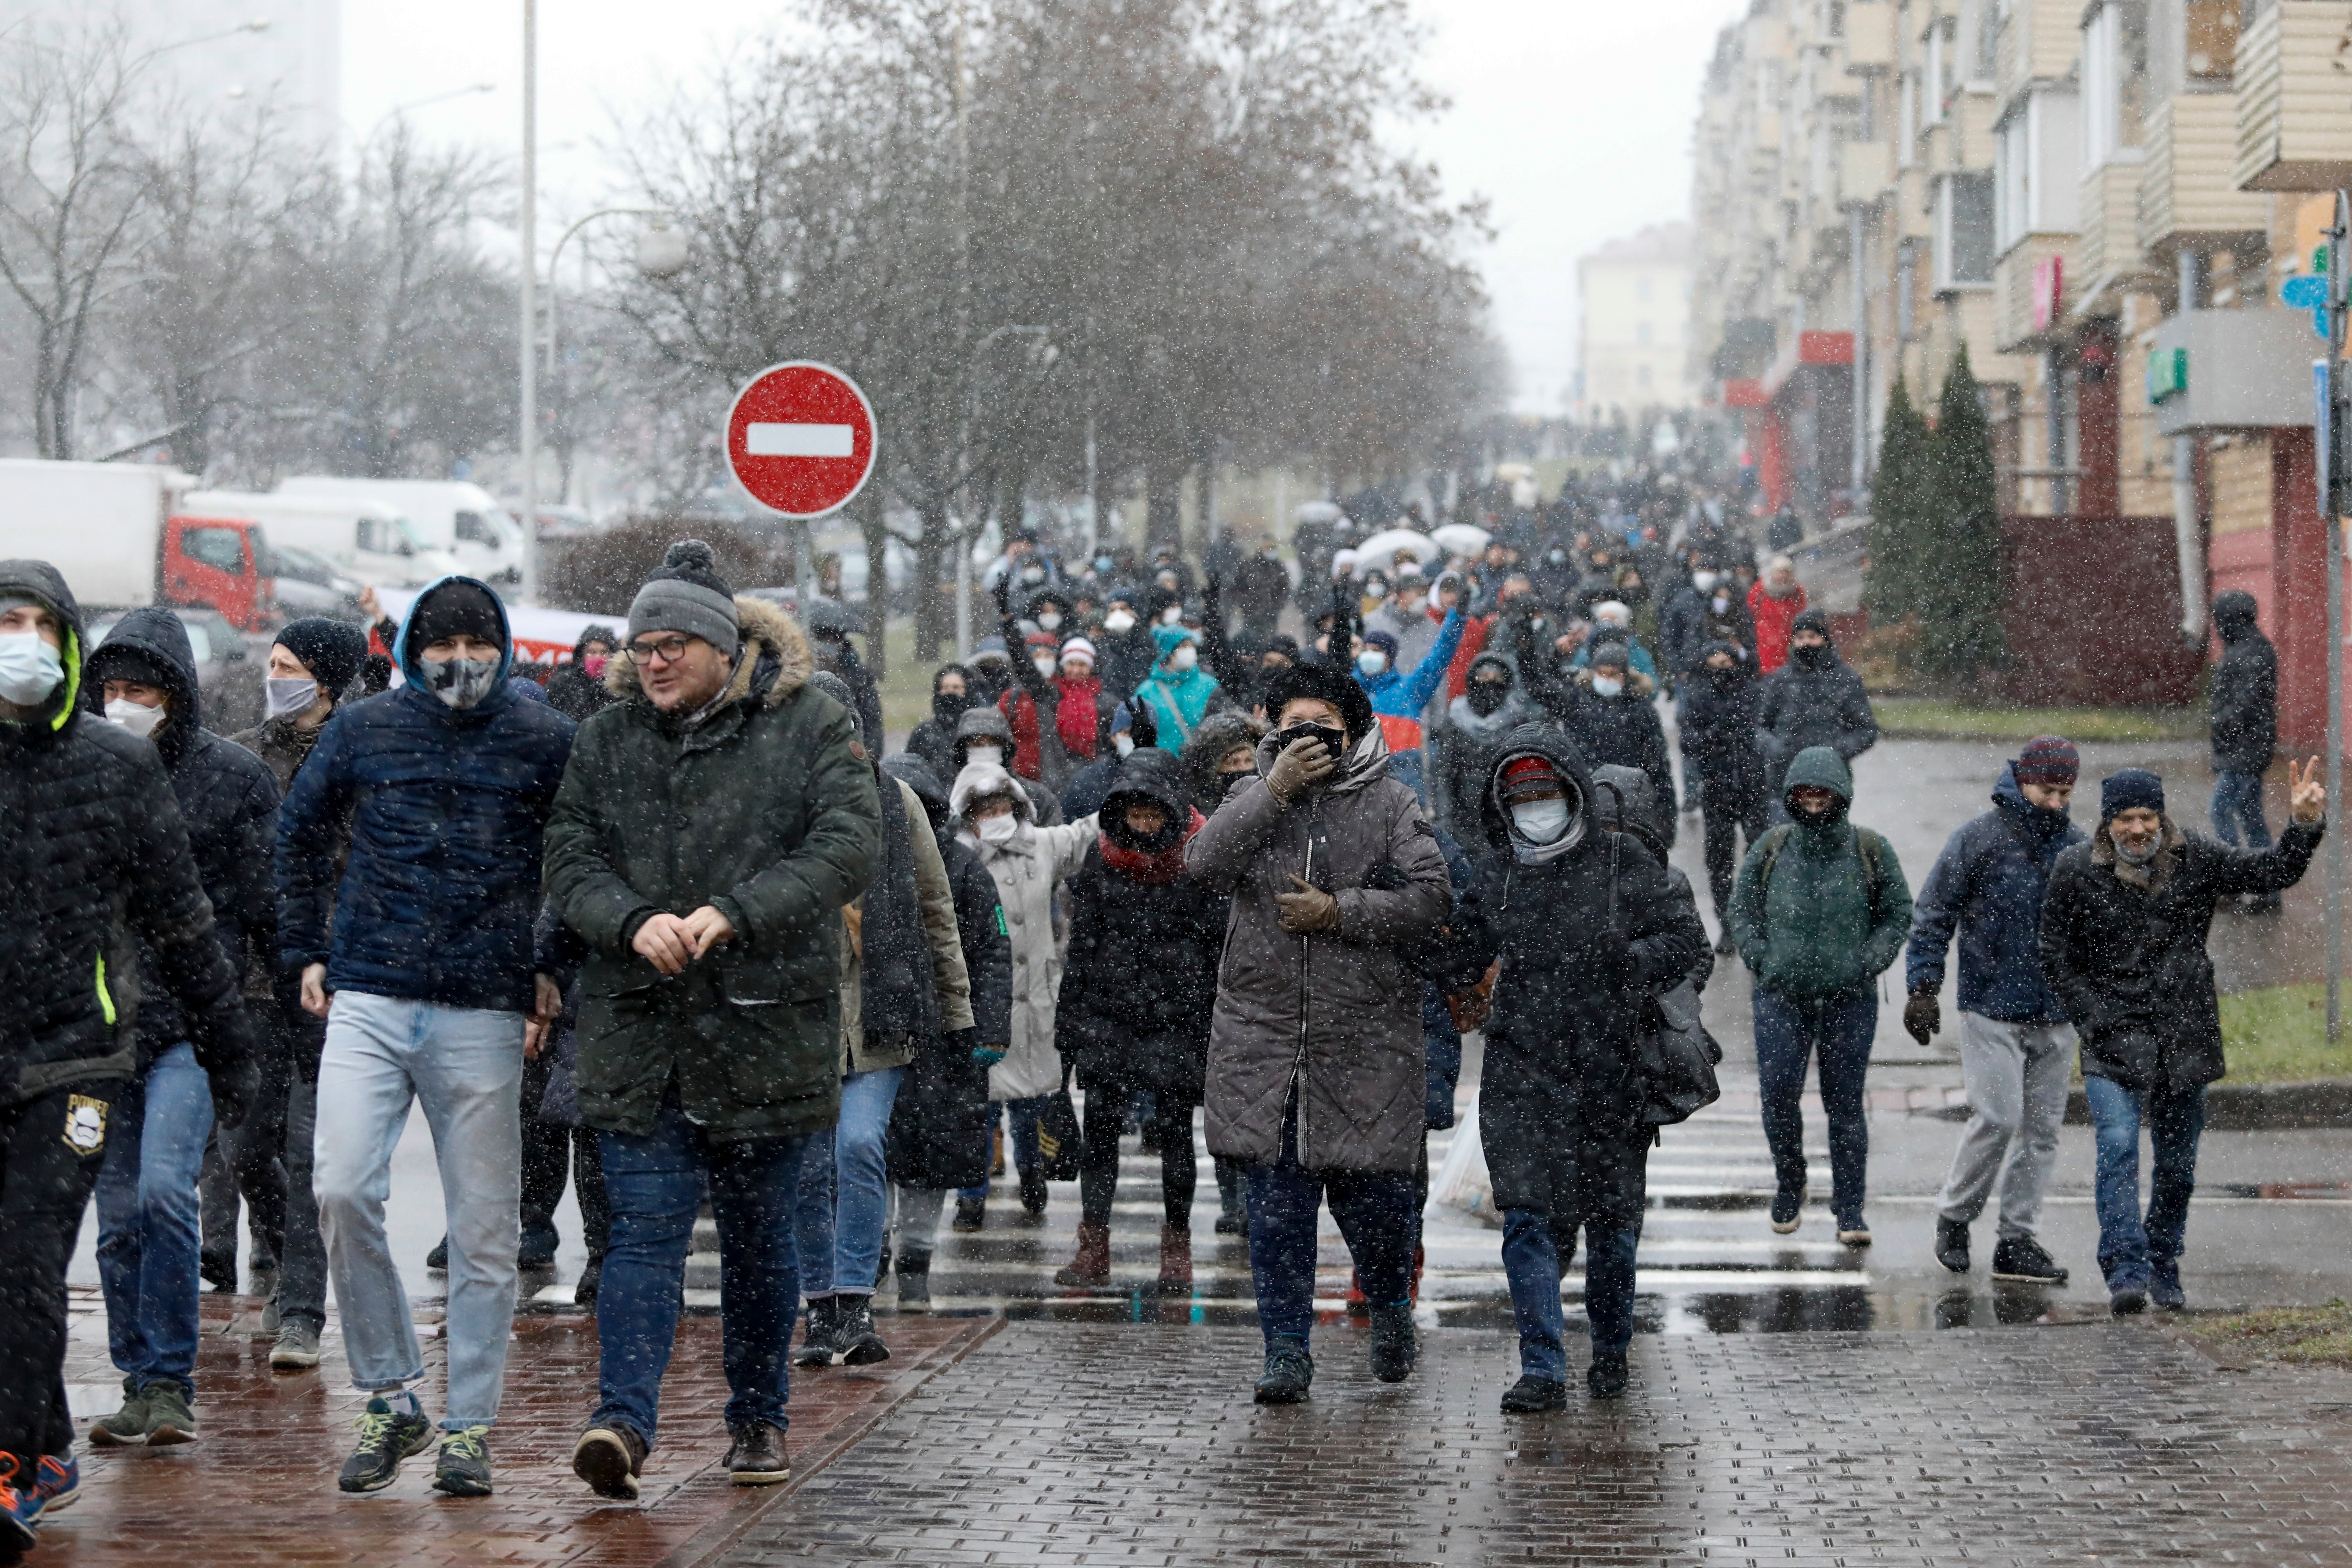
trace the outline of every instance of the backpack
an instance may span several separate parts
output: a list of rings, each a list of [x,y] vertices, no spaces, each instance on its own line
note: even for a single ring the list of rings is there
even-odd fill
[[[1703,1026],[1696,988],[1686,979],[1664,994],[1646,999],[1635,1062],[1641,1083],[1640,1123],[1654,1130],[1681,1122],[1721,1097],[1716,1068],[1723,1058],[1722,1049]],[[1619,858],[1623,834],[1611,831],[1608,921],[1615,924]],[[1623,820],[1622,797],[1619,798],[1619,820]]]
[[[1882,912],[1883,856],[1887,852],[1883,837],[1874,830],[1851,824],[1864,870],[1867,915],[1874,928]],[[1759,856],[1757,873],[1759,899],[1769,893],[1769,879],[1780,853],[1794,830],[1794,824],[1781,824],[1768,830],[1756,846]]]

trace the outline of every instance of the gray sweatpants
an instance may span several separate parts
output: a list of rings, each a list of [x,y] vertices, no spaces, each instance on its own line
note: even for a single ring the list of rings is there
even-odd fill
[[[1938,1217],[1966,1225],[1982,1213],[1997,1178],[2002,1184],[1997,1235],[2005,1239],[2034,1237],[2064,1111],[2077,1041],[2071,1024],[2039,1025],[2007,1023],[1964,1011],[1959,1015],[1961,1066],[1972,1112],[1937,1200]]]

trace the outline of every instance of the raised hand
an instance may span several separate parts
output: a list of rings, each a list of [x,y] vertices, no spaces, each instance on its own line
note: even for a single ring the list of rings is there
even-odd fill
[[[2325,818],[2326,805],[2326,790],[2318,776],[2320,759],[2313,755],[2298,773],[2297,765],[2290,759],[2290,794],[2292,816],[2295,822],[2308,824],[2319,822]]]

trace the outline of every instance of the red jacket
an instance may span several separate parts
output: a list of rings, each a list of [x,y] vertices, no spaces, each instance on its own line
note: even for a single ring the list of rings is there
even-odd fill
[[[1759,578],[1750,588],[1747,601],[1756,627],[1758,667],[1760,674],[1769,675],[1787,662],[1792,621],[1808,607],[1807,595],[1801,583],[1787,598],[1776,598],[1767,592],[1763,580]]]

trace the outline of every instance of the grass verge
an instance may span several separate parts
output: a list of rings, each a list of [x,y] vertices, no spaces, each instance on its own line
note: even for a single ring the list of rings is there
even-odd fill
[[[2179,1326],[2230,1356],[2305,1364],[2352,1365],[2352,1304],[2337,1297],[2318,1307],[2266,1309],[2219,1318],[2188,1320]]]
[[[1872,700],[1883,732],[1890,736],[2020,742],[2045,733],[2061,735],[2075,742],[2138,742],[2202,738],[2208,732],[2205,713],[2195,708],[2033,708],[1974,706],[1943,699],[1879,695]]]
[[[2219,1001],[2230,1083],[2287,1082],[2352,1075],[2352,1040],[2331,1048],[2325,1039],[2325,985],[2312,982],[2222,995]]]

